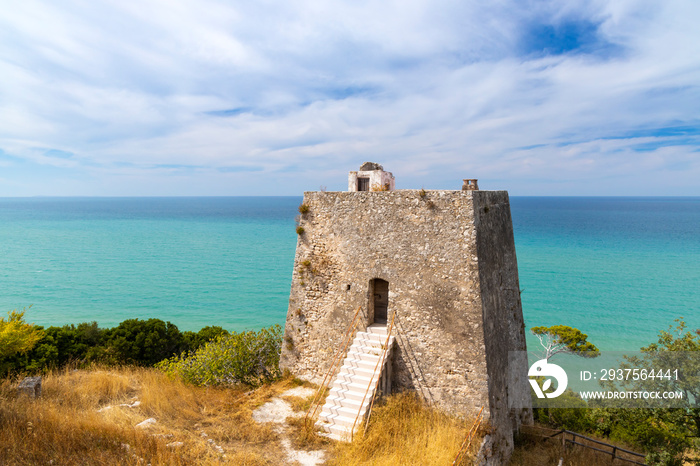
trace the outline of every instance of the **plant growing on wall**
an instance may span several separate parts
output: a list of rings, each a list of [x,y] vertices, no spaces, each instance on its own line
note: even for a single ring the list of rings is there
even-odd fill
[[[389,183],[382,184],[376,183],[372,185],[371,190],[371,191],[376,192],[389,191],[390,187]]]

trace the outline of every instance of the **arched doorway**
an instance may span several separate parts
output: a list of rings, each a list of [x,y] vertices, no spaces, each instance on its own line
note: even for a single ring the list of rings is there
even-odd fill
[[[389,283],[382,279],[376,278],[371,280],[371,284],[370,289],[372,290],[371,303],[373,311],[373,323],[386,324],[388,321],[388,297]]]

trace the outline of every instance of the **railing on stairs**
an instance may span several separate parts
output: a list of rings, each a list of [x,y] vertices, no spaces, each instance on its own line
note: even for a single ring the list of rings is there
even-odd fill
[[[465,459],[464,455],[468,452],[470,446],[476,435],[481,424],[483,419],[482,415],[484,407],[482,406],[470,428],[468,431],[464,440],[460,447],[460,449],[451,466],[456,466],[460,464]]]
[[[414,350],[410,342],[406,337],[407,333],[403,327],[401,319],[397,319],[395,324],[397,344],[401,349],[404,354],[404,358],[406,367],[411,374],[414,382],[418,389],[423,400],[429,404],[433,404],[435,401],[430,389],[425,384],[426,378],[421,368]]]
[[[381,371],[383,367],[385,355],[389,349],[389,343],[395,319],[397,313],[395,311],[392,316],[391,322],[387,329],[387,337],[385,343],[382,347],[382,351],[376,364],[362,400],[358,409],[358,411],[350,431],[351,440],[353,439],[355,426],[359,418],[367,395],[371,387],[378,369]],[[370,406],[365,414],[367,422],[368,422],[376,395],[376,389],[375,391]],[[380,383],[380,377],[377,377],[376,384]]]
[[[308,423],[309,419],[313,420],[324,399],[324,394],[332,380],[332,376],[337,372],[337,367],[343,360],[350,343],[353,339],[362,307],[360,305],[356,310],[352,320],[346,331],[342,341],[342,348],[339,348],[335,355],[332,363],[325,375],[306,414],[304,423]]]

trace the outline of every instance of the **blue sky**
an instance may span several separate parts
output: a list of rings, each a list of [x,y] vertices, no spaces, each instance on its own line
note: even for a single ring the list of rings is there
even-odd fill
[[[412,0],[372,2],[160,0],[120,1],[0,1],[0,196],[297,195],[308,189],[346,190],[347,173],[366,161],[379,162],[396,176],[397,188],[460,189],[462,178],[478,178],[481,189],[505,189],[514,195],[700,195],[700,27],[700,1],[534,1]]]

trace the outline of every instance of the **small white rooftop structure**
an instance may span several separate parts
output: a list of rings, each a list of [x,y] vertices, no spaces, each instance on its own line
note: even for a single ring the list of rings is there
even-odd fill
[[[384,171],[382,165],[371,162],[366,162],[361,165],[359,171],[353,171],[349,172],[348,183],[348,192],[369,191],[391,191],[395,190],[395,179],[392,173]]]

